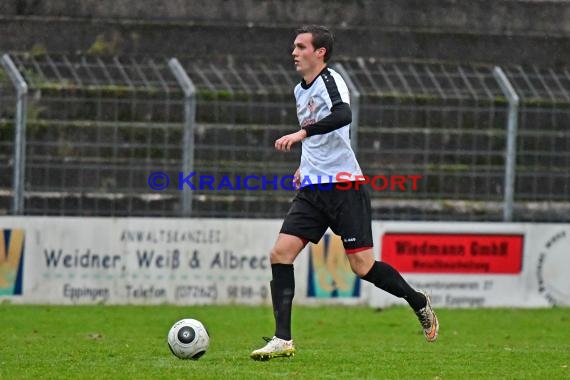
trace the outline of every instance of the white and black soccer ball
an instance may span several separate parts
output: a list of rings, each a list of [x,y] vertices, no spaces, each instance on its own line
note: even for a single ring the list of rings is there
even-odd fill
[[[195,319],[182,319],[175,323],[171,328],[168,334],[168,344],[171,351],[176,357],[183,359],[191,359],[196,360],[203,356],[208,349],[210,340],[209,335],[204,325],[199,321]]]

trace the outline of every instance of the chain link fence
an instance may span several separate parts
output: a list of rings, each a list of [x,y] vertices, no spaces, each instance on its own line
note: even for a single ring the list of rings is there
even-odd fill
[[[506,68],[505,71],[521,97],[521,104],[517,137],[517,165],[515,189],[515,219],[523,221],[570,221],[570,75],[567,68],[554,70],[534,67],[519,67]]]
[[[492,67],[481,67],[407,62],[381,62],[358,60],[344,64],[362,95],[359,132],[359,158],[365,172],[395,175],[421,175],[417,190],[393,191],[373,194],[375,217],[383,219],[437,219],[500,220],[502,213],[506,125],[506,103],[498,84],[492,74]]]
[[[197,176],[213,175],[218,181],[226,176],[233,184],[241,182],[248,176],[258,177],[250,181],[252,187],[259,186],[259,190],[254,191],[229,189],[194,191],[194,210],[196,215],[223,217],[263,217],[272,218],[284,216],[294,193],[271,184],[263,185],[261,178],[273,179],[293,174],[299,162],[300,147],[296,147],[294,153],[280,154],[273,149],[274,141],[284,134],[291,133],[298,124],[292,91],[296,81],[295,72],[280,64],[259,61],[251,62],[235,60],[211,61],[194,61],[182,63],[198,90],[197,125],[195,136],[195,165]]]
[[[161,197],[154,196],[145,185],[150,172],[178,166],[183,150],[181,145],[182,92],[164,61],[156,62],[151,59],[117,58],[105,60],[99,57],[35,56],[12,55],[13,62],[29,84],[27,111],[24,213],[32,215],[148,215],[171,214],[170,205]]]
[[[298,78],[291,66],[274,62],[250,61],[231,58],[183,61],[175,71],[172,60],[162,58],[31,55],[9,55],[28,85],[25,142],[25,161],[21,212],[15,211],[14,156],[16,94],[7,72],[0,69],[0,128],[0,206],[7,214],[50,215],[241,217],[283,218],[295,193],[282,189],[279,179],[292,174],[299,164],[300,146],[289,153],[276,152],[272,144],[280,136],[298,129],[293,90]],[[428,62],[351,59],[332,64],[346,78],[352,88],[354,147],[364,172],[371,176],[420,175],[416,189],[371,190],[375,219],[509,221],[508,208],[514,221],[569,222],[570,76],[565,68],[503,67],[506,79],[520,99],[518,108],[513,108],[491,66],[450,64]],[[265,184],[266,190],[235,189],[246,176],[277,178],[277,182]],[[171,181],[165,190],[152,190],[148,177],[157,171],[165,174]],[[200,178],[211,177],[219,190],[200,189]],[[508,128],[512,109],[518,117],[514,130]],[[196,191],[182,181],[190,174]],[[228,178],[233,185],[219,187],[221,178]],[[512,141],[512,154],[508,160],[509,130]],[[514,182],[511,192],[508,185],[508,177]]]

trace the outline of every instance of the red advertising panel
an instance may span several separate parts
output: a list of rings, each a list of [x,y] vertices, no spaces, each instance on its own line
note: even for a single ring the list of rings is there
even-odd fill
[[[523,235],[465,234],[406,233],[385,233],[382,239],[382,260],[392,265],[402,273],[414,273],[479,274],[483,273],[496,274],[519,274],[522,269],[523,245]]]

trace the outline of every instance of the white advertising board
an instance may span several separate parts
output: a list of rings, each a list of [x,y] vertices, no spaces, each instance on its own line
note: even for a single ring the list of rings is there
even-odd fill
[[[21,278],[14,277],[23,302],[72,304],[115,303],[155,304],[165,303],[188,304],[243,303],[259,304],[270,300],[268,285],[271,272],[268,253],[280,227],[279,221],[261,220],[192,219],[35,218],[0,218],[0,228],[9,239],[5,239],[5,247],[23,234],[25,238]],[[8,257],[15,254],[14,248]]]
[[[375,237],[378,237],[377,253],[381,259],[396,267],[415,288],[428,290],[434,306],[455,307],[544,307],[554,305],[570,305],[570,278],[562,272],[570,270],[570,226],[557,224],[454,223],[375,222],[374,227]],[[403,302],[379,290],[370,295],[370,306],[381,307]]]
[[[271,278],[269,254],[281,226],[282,220],[213,219],[110,218],[1,217],[0,225],[0,297],[14,302],[64,304],[181,304],[271,304],[269,282]],[[374,222],[375,254],[398,269],[413,286],[428,290],[436,307],[545,307],[553,305],[570,305],[570,278],[564,274],[570,269],[570,225],[539,224]],[[318,245],[309,244],[295,262],[296,287],[295,304],[369,304],[377,308],[404,302],[359,279],[351,272],[340,239],[329,231]]]

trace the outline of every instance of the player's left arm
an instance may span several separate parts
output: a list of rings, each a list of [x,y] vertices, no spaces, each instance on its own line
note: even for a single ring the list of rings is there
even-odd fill
[[[331,113],[327,116],[315,123],[303,127],[302,129],[307,132],[307,137],[315,135],[326,134],[345,126],[351,123],[352,119],[352,113],[349,104],[341,102],[334,105],[331,109]]]
[[[331,109],[331,113],[327,116],[315,123],[304,127],[297,132],[283,136],[275,141],[275,149],[282,151],[290,151],[292,146],[297,142],[301,142],[304,138],[316,135],[329,133],[351,123],[352,119],[352,114],[349,104],[341,102],[334,105]]]
[[[289,151],[294,144],[308,137],[316,135],[326,134],[348,125],[352,122],[352,114],[349,103],[349,93],[345,83],[342,80],[337,83],[332,77],[333,81],[325,80],[325,86],[328,97],[325,97],[330,108],[330,114],[315,123],[303,127],[297,132],[283,136],[275,141],[275,149],[282,151]]]
[[[349,92],[345,82],[337,74],[329,73],[323,76],[323,87],[322,97],[330,109],[330,114],[315,123],[303,127],[307,132],[307,137],[318,135],[326,134],[348,125],[352,122],[352,112],[349,104],[350,102]]]

